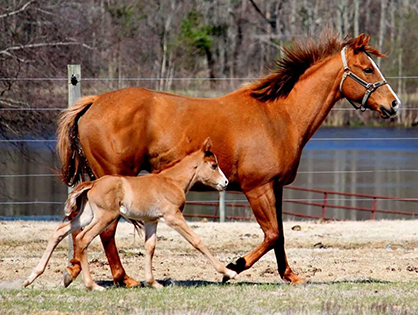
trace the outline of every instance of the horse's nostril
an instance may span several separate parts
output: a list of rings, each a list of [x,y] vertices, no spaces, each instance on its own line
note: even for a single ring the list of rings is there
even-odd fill
[[[393,100],[391,106],[392,104],[392,108],[394,108],[398,106],[398,104],[397,100]]]

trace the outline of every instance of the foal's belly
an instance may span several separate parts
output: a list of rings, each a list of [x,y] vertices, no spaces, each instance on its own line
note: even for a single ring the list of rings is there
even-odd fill
[[[146,207],[130,207],[123,205],[121,205],[119,210],[121,215],[125,218],[141,221],[151,221],[156,220],[162,217],[163,217],[162,207],[161,207],[157,205],[153,205]]]
[[[150,221],[155,220],[160,218],[164,215],[160,206],[154,205],[147,207],[141,208],[137,208],[129,207],[122,205],[119,210],[121,215],[126,218],[134,220],[146,221]]]

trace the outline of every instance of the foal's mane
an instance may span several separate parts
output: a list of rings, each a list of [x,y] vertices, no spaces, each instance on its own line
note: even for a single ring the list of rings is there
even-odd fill
[[[181,161],[186,157],[200,150],[195,150],[197,151],[192,151],[183,157],[173,161],[165,165],[160,169],[156,170],[153,171],[152,174],[158,174],[165,170],[170,168],[177,164]],[[211,157],[215,157],[214,153],[211,151],[206,151],[204,157],[206,158]]]
[[[291,46],[281,48],[284,56],[276,61],[276,69],[271,71],[271,74],[252,83],[247,86],[251,96],[260,101],[272,101],[278,98],[288,96],[288,95],[302,74],[309,68],[316,63],[328,57],[340,52],[346,46],[351,46],[355,44],[357,38],[347,38],[340,40],[338,34],[328,33],[320,36],[319,40],[311,39],[301,41],[293,42]],[[376,49],[370,46],[364,46],[361,50],[373,55],[382,56]]]
[[[182,158],[175,160],[163,166],[162,168],[155,170],[152,171],[152,174],[158,174],[164,171],[165,170],[170,168],[179,163],[182,159]],[[183,158],[189,155],[188,153],[187,155],[183,157]]]

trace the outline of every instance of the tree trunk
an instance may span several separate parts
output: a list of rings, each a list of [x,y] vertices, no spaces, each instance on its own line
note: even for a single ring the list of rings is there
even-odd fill
[[[205,52],[207,60],[207,62],[209,73],[210,83],[211,89],[214,89],[216,86],[215,77],[215,64],[212,53],[209,48],[205,48]]]
[[[359,1],[361,0],[354,0],[354,26],[353,24],[354,30],[354,36],[358,36],[360,31],[359,30],[359,22],[360,16],[359,5]]]
[[[379,36],[378,49],[381,51],[383,51],[383,46],[385,33],[386,25],[386,14],[387,0],[381,0],[381,10],[380,21]],[[380,67],[381,63],[381,59],[380,57],[377,61],[378,66]]]

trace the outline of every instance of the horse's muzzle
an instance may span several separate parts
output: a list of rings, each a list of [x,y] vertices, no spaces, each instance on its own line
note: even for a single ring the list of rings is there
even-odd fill
[[[388,119],[397,115],[399,107],[398,105],[393,106],[389,109],[381,105],[379,108],[380,110],[380,116],[384,119]]]

